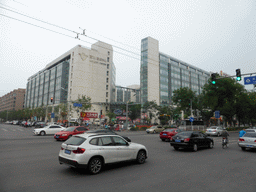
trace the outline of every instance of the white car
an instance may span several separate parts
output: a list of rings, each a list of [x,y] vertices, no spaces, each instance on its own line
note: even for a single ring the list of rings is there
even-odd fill
[[[207,135],[220,137],[218,136],[222,135],[222,133],[224,130],[224,128],[222,127],[216,126],[212,126],[208,128],[207,127],[206,134]]]
[[[66,128],[59,125],[49,125],[47,126],[46,126],[42,128],[35,128],[33,132],[35,136],[36,135],[40,135],[43,136],[47,134],[54,134],[61,131],[65,130]]]
[[[120,162],[122,161],[135,160],[140,164],[143,164],[148,156],[148,152],[145,146],[137,143],[128,142],[119,135],[112,135],[104,134],[106,135],[91,133],[82,134],[73,136],[61,145],[61,149],[59,153],[59,164],[65,164],[71,167],[80,168],[87,168],[91,174],[96,174],[100,172],[102,168],[105,164]]]

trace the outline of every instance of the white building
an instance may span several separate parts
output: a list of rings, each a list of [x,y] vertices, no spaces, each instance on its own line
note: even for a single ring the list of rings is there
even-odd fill
[[[72,101],[74,101],[80,96],[84,95],[91,98],[92,108],[89,110],[83,112],[90,112],[97,113],[99,118],[101,114],[104,115],[109,108],[109,102],[115,102],[115,90],[116,70],[113,61],[113,50],[111,45],[99,41],[91,46],[91,49],[78,45],[54,60],[50,63],[42,70],[28,78],[27,88],[25,98],[25,107],[28,108],[51,105],[55,106],[61,103],[67,103],[72,107]],[[78,118],[79,114],[73,111],[69,111],[69,116],[73,118]],[[51,98],[53,98],[53,102],[51,102]]]

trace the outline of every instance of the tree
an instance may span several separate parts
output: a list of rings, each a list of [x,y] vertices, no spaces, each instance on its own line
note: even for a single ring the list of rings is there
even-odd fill
[[[204,85],[201,100],[202,98],[203,105],[209,109],[209,113],[213,114],[215,110],[220,110],[220,114],[226,117],[227,121],[231,124],[234,116],[236,113],[236,108],[235,104],[238,97],[240,93],[245,91],[244,87],[240,84],[236,82],[233,78],[222,78],[224,79],[219,79],[217,80],[215,85],[212,84],[209,79],[207,84]]]
[[[111,119],[116,117],[116,114],[110,111],[107,111],[106,116],[110,117],[109,118],[110,123],[111,121]]]
[[[155,101],[146,101],[143,105],[143,109],[144,113],[148,113],[149,114],[149,118],[146,119],[146,120],[148,123],[151,122],[152,118],[156,116],[155,115],[157,111],[157,107],[158,107]]]
[[[168,122],[171,118],[173,115],[173,107],[164,105],[165,106],[160,106],[162,105],[158,106],[158,110],[157,114],[160,121],[162,125],[168,124]]]
[[[84,95],[83,94],[80,98],[80,95],[78,95],[78,99],[72,102],[73,104],[75,103],[82,104],[82,107],[74,106],[74,108],[77,112],[80,119],[80,112],[87,111],[85,110],[91,109],[92,104],[91,103],[91,98]]]
[[[62,118],[62,120],[66,119],[64,118],[67,117],[68,113],[67,115],[68,111],[68,107],[67,103],[62,103],[59,105],[60,111],[60,115]]]
[[[133,104],[131,102],[128,108],[129,113],[128,114],[129,118],[133,121],[132,122],[136,119],[140,117],[141,113],[141,104]]]
[[[173,97],[172,99],[174,104],[177,105],[177,110],[179,111],[183,110],[186,115],[190,116],[191,112],[191,99],[192,101],[192,106],[194,110],[195,108],[195,99],[196,97],[195,92],[193,92],[190,88],[184,87],[179,89],[178,89],[173,92]]]

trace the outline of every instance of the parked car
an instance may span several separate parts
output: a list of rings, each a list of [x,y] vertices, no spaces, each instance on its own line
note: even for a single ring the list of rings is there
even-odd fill
[[[157,126],[153,126],[147,129],[146,130],[147,133],[159,133],[165,129],[166,128],[164,128],[160,125],[155,125]]]
[[[219,126],[212,126],[208,128],[207,127],[206,133],[207,135],[216,136],[218,137],[222,135],[222,133],[224,130],[224,128]]]
[[[159,135],[161,140],[164,141],[170,141],[174,135],[176,135],[178,133],[182,132],[182,130],[175,128],[170,128],[166,129],[159,133],[161,134]]]
[[[131,139],[129,137],[120,135],[116,133],[115,132],[108,129],[99,129],[97,130],[92,130],[85,132],[88,133],[92,133],[105,134],[114,135],[118,135],[124,138],[126,141],[131,142]]]
[[[192,151],[197,151],[198,149],[199,148],[204,147],[213,148],[214,144],[214,142],[212,138],[201,132],[197,131],[183,131],[185,132],[181,132],[172,137],[170,144],[175,150],[179,150],[181,148],[189,148],[194,150]]]
[[[25,125],[26,121],[22,121],[20,125],[23,126]]]
[[[32,127],[32,122],[28,121],[24,123],[24,127]]]
[[[46,123],[44,122],[38,122],[35,124],[35,128],[42,128],[46,126]]]
[[[36,135],[40,135],[43,136],[47,134],[54,134],[58,132],[66,129],[67,128],[57,125],[48,125],[50,126],[46,126],[42,128],[35,128],[33,132],[35,136]]]
[[[251,149],[256,148],[256,132],[248,132],[244,134],[242,138],[241,136],[238,141],[238,146],[241,147],[241,148],[244,152],[247,149]]]
[[[54,138],[57,140],[66,140],[74,135],[81,134],[89,130],[88,128],[80,126],[75,126],[77,127],[70,127],[65,129],[65,130],[55,133]]]
[[[148,152],[145,146],[140,144],[134,143],[129,143],[119,135],[99,135],[92,133],[86,133],[84,134],[76,135],[72,137],[63,143],[62,142],[61,148],[59,154],[59,164],[66,164],[72,167],[79,168],[88,168],[88,171],[92,174],[97,174],[102,170],[103,166],[107,164],[131,160],[136,160],[140,164],[144,163],[148,156]]]

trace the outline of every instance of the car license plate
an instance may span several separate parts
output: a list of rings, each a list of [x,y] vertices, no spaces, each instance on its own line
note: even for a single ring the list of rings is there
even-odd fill
[[[56,136],[56,138],[59,138],[59,136]]]
[[[208,132],[211,132],[211,130],[208,130]]]
[[[175,140],[175,142],[181,142],[181,140]]]
[[[248,145],[246,146],[252,148],[254,146],[252,145]]]
[[[164,133],[163,135],[168,135]]]
[[[71,151],[66,149],[65,150],[66,155],[67,154],[71,154]]]

